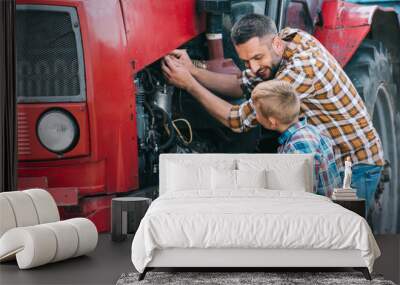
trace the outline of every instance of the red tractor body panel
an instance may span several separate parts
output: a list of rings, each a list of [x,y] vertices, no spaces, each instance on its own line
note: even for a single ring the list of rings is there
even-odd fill
[[[138,171],[138,156],[136,120],[135,88],[133,79],[135,72],[191,39],[201,32],[202,21],[197,21],[197,14],[195,10],[195,0],[175,1],[143,1],[91,0],[72,1],[49,0],[17,0],[17,4],[64,6],[74,7],[78,14],[84,58],[86,91],[86,101],[81,103],[50,103],[18,104],[19,190],[37,186],[37,180],[46,181],[50,193],[64,192],[68,189],[81,200],[79,209],[69,210],[62,213],[89,216],[95,223],[100,231],[109,230],[109,213],[106,219],[95,217],[94,210],[101,199],[101,208],[107,213],[112,196],[91,198],[89,196],[108,195],[135,190],[139,188]],[[40,144],[36,132],[37,118],[46,110],[53,107],[62,108],[73,114],[80,127],[80,139],[75,148],[61,157],[49,151]],[[65,205],[78,200],[70,195],[55,195],[56,202],[60,205]]]
[[[330,52],[338,61],[343,67],[347,64],[357,49],[370,31],[374,15],[378,10],[388,12],[395,13],[394,9],[375,6],[364,6],[336,0],[325,0],[322,5],[322,17],[323,27],[317,27],[314,35]]]
[[[167,54],[172,50],[180,46],[196,35],[204,31],[205,25],[204,16],[200,16],[196,9],[196,1],[192,0],[166,1],[143,1],[121,0],[123,14],[124,24],[126,28],[127,48],[128,57],[134,61],[134,66],[135,70],[139,70],[163,56]]]
[[[78,14],[84,54],[86,90],[86,102],[82,103],[82,108],[87,110],[89,119],[88,128],[82,128],[81,121],[79,123],[81,137],[75,149],[79,149],[90,140],[90,147],[85,148],[91,152],[86,152],[87,156],[68,159],[60,159],[49,161],[38,160],[36,155],[29,161],[25,161],[20,155],[19,174],[20,178],[27,177],[43,176],[47,177],[49,188],[70,187],[73,180],[73,188],[78,188],[80,196],[122,192],[138,187],[137,171],[138,167],[135,135],[136,131],[136,123],[134,119],[134,99],[133,84],[131,78],[132,70],[126,57],[125,49],[126,43],[121,12],[118,1],[18,1],[18,4],[32,4],[64,6],[71,6],[76,8]],[[23,111],[28,114],[38,114],[49,108],[48,104],[19,104],[18,109],[19,113]],[[34,149],[35,154],[42,153],[55,159],[56,155],[39,146]],[[57,106],[73,113],[70,103],[58,103]],[[33,130],[30,134],[30,141],[37,140],[36,134]],[[122,155],[130,159],[121,159]],[[37,124],[35,120],[29,124]],[[86,141],[81,139],[87,137]]]
[[[19,104],[17,117],[18,123],[18,152],[20,161],[45,160],[60,160],[60,155],[51,152],[42,145],[36,135],[36,123],[45,110],[54,109],[58,109],[61,105],[58,103],[51,103],[47,104]],[[79,124],[80,130],[80,143],[74,148],[63,156],[63,158],[73,158],[87,156],[90,152],[89,132],[90,128],[88,124],[88,115],[86,103],[64,103],[62,107],[69,111]]]

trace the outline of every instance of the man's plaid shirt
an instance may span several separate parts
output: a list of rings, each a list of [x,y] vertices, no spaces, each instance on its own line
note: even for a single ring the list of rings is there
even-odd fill
[[[298,29],[285,28],[279,33],[279,37],[287,43],[281,64],[275,77],[276,79],[288,81],[294,88],[301,101],[301,115],[307,117],[309,123],[315,126],[322,132],[331,137],[334,142],[334,150],[339,169],[343,170],[345,157],[350,156],[353,164],[362,163],[380,165],[384,164],[383,152],[381,142],[368,114],[363,101],[354,86],[333,56],[323,47],[321,43],[312,36]],[[230,111],[229,122],[231,129],[237,132],[242,132],[257,125],[254,107],[251,99],[242,104],[233,106]],[[243,72],[241,80],[244,91],[250,92],[263,79],[250,77],[251,72],[248,70]]]
[[[280,145],[278,148],[278,153],[314,153],[315,184],[314,191],[318,194],[328,196],[330,197],[333,192],[334,188],[340,187],[341,179],[335,160],[335,156],[333,150],[333,146],[330,138],[321,134],[319,130],[314,126],[306,123],[306,118],[302,118],[300,121],[289,127],[286,131],[282,133],[278,139]]]

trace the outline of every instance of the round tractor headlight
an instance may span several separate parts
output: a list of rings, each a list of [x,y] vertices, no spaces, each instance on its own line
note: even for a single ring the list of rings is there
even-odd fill
[[[79,129],[78,125],[72,115],[68,112],[64,110],[56,109],[52,109],[42,114],[38,121],[37,130],[38,137],[41,144],[49,150],[55,153],[64,153],[72,149],[76,144],[78,140],[79,136]]]

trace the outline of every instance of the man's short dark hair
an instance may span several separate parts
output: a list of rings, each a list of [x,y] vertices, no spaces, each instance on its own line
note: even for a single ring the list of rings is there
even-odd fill
[[[262,37],[266,35],[273,35],[277,33],[277,29],[274,21],[269,17],[263,15],[257,14],[248,14],[242,18],[232,27],[231,36],[232,40],[235,45],[242,44],[246,42],[250,39],[254,37]]]

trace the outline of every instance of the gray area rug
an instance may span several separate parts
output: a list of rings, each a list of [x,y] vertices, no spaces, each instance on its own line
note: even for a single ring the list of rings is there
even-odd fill
[[[286,285],[309,284],[348,285],[352,284],[396,285],[392,281],[384,280],[382,276],[378,275],[372,275],[373,281],[366,280],[360,272],[148,272],[144,280],[138,281],[139,273],[132,273],[122,274],[116,285],[137,285],[155,284],[159,285],[168,284],[175,285],[198,284],[228,285],[263,284],[281,284]]]

